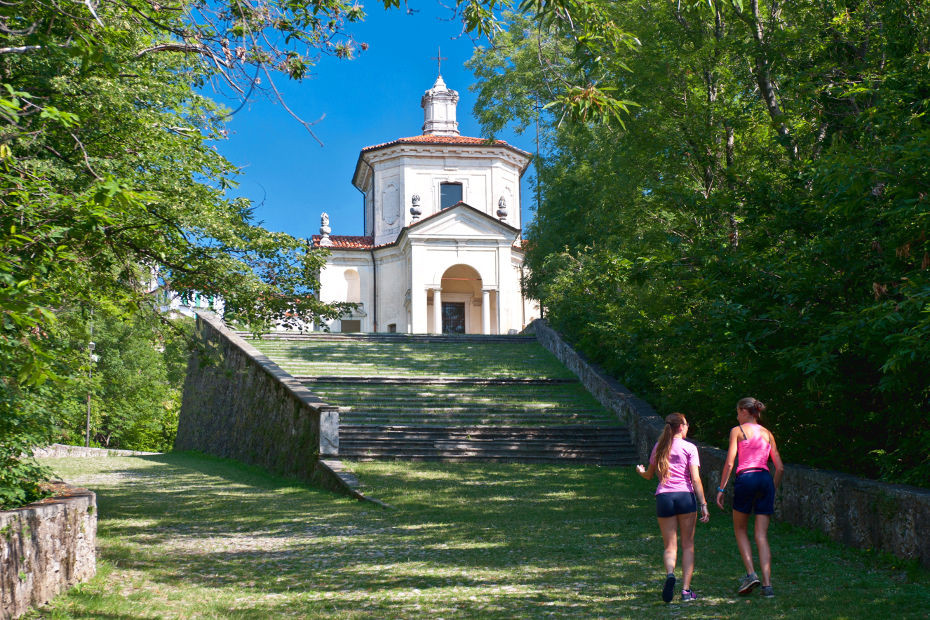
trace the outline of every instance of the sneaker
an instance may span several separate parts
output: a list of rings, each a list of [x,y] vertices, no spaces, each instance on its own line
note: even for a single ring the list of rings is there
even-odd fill
[[[771,586],[761,586],[761,596],[768,598],[775,598],[774,588]]]
[[[671,602],[673,595],[676,579],[674,575],[670,573],[667,576],[665,580],[664,585],[662,592],[662,597],[663,601],[667,603]]]
[[[761,583],[755,572],[744,576],[741,580],[738,590],[738,594],[743,595],[747,595],[751,593],[753,589]]]
[[[683,603],[688,602],[694,601],[698,598],[696,594],[691,590],[682,590],[681,599]]]

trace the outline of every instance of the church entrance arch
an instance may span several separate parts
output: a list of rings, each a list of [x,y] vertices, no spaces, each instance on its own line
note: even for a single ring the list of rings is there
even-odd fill
[[[441,278],[441,289],[434,292],[433,331],[449,334],[480,333],[485,332],[482,309],[482,279],[477,270],[467,264],[457,264],[446,269]],[[436,298],[442,299],[437,307]]]

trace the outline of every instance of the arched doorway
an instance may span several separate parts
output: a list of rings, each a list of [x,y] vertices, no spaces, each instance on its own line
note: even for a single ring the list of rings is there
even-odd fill
[[[480,275],[475,269],[467,265],[459,264],[451,267],[445,271],[441,279],[441,307],[440,311],[441,319],[441,333],[482,333],[481,316],[482,282]]]

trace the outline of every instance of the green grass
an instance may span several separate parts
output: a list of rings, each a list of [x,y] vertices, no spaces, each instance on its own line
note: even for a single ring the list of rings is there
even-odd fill
[[[510,464],[419,464],[380,462],[351,464],[370,494],[397,507],[385,510],[267,475],[242,465],[184,453],[155,457],[46,460],[63,478],[98,491],[100,575],[53,601],[40,616],[58,618],[267,618],[271,617],[396,618],[589,618],[593,617],[804,618],[925,617],[930,604],[930,573],[920,568],[828,542],[809,532],[775,523],[772,529],[777,599],[738,598],[731,592],[741,571],[728,516],[714,508],[710,525],[698,524],[695,587],[702,599],[688,606],[660,602],[661,540],[654,517],[653,484],[640,479],[631,469]]]
[[[399,338],[388,341],[374,341],[358,340],[332,341],[311,339],[298,341],[276,340],[248,340],[291,375],[334,376],[443,377],[521,378],[575,378],[550,352],[533,340],[510,342],[421,342]]]
[[[572,424],[590,424],[613,425],[619,424],[615,415],[604,408],[578,382],[549,385],[413,385],[391,384],[337,384],[313,381],[306,386],[326,402],[341,407],[340,421],[344,423],[406,423],[419,424],[442,423],[446,420],[462,425],[525,425],[530,426]]]

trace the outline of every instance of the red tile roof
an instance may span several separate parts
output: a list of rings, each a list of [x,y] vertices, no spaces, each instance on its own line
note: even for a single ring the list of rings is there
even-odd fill
[[[330,235],[329,239],[333,243],[329,247],[337,249],[372,249],[374,246],[374,238],[370,236]],[[312,235],[313,247],[320,247],[321,235]]]
[[[505,141],[463,136],[435,135],[420,135],[401,138],[388,142],[363,148],[363,152],[397,144],[431,144],[454,145],[502,146],[514,149],[516,149]]]

